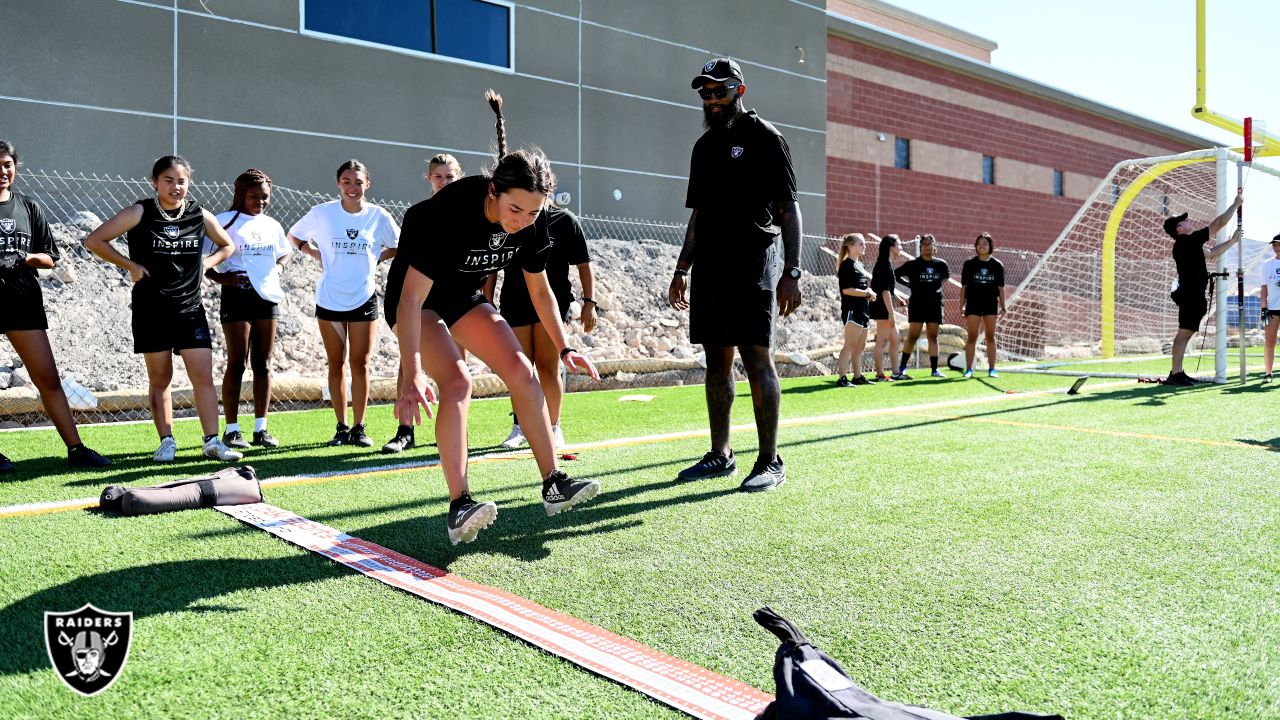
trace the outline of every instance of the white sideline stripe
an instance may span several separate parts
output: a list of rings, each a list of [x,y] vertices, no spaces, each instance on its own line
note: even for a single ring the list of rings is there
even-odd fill
[[[303,548],[322,555],[374,579],[452,609],[507,632],[542,649],[623,684],[693,716],[710,720],[752,720],[772,697],[733,678],[725,677],[507,592],[464,579],[272,505],[259,503],[217,508],[220,512]],[[721,698],[738,699],[736,704]]]
[[[779,422],[780,427],[788,427],[841,421],[861,418],[1014,400],[1023,398],[1066,393],[1066,388],[987,396],[921,404],[869,409],[836,414],[784,419]],[[262,486],[267,487],[345,477],[358,477],[371,474],[419,469],[427,469],[440,465],[437,460],[410,461],[350,470],[340,470],[311,474],[280,476],[259,481]],[[653,443],[709,436],[709,430],[693,430],[575,444],[571,444],[557,453]],[[61,501],[0,506],[0,518],[16,515],[28,515],[97,506],[97,498],[81,498]],[[530,450],[503,451],[469,456],[468,462],[532,458]],[[1094,391],[1133,384],[1128,382],[1093,384],[1089,391]],[[731,432],[741,432],[755,429],[754,422],[730,427]]]

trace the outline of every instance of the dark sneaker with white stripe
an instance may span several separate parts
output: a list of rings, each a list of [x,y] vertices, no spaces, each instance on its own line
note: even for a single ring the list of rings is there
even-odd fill
[[[556,470],[543,482],[543,505],[547,515],[552,516],[570,509],[595,497],[600,492],[600,485],[598,481],[577,481],[572,479],[564,471]]]
[[[451,501],[447,519],[448,535],[451,544],[455,545],[461,542],[469,543],[475,540],[480,530],[489,527],[497,517],[497,505],[492,502],[477,503],[470,497],[469,493],[465,493],[457,499]]]
[[[279,446],[279,441],[270,434],[266,429],[253,432],[252,445],[264,447],[275,448]]]
[[[15,465],[7,457],[0,453],[0,473],[10,473],[15,471],[16,469]]]
[[[415,446],[415,436],[414,429],[401,426],[394,437],[382,446],[381,451],[384,454],[393,454],[402,452]]]
[[[736,460],[731,450],[727,457],[715,451],[709,451],[698,463],[683,470],[677,476],[679,480],[692,481],[721,477],[733,474],[736,470]]]
[[[340,446],[348,443],[350,428],[344,423],[337,423],[334,437],[327,443],[331,446]]]
[[[348,436],[347,443],[363,447],[371,447],[374,441],[367,435],[365,423],[358,423],[351,427]]]
[[[1186,374],[1185,372],[1180,371],[1176,373],[1172,373],[1164,380],[1164,384],[1168,385],[1183,386],[1195,386],[1196,380]]]
[[[739,489],[744,492],[756,492],[774,489],[786,482],[786,474],[782,457],[778,456],[770,462],[757,461],[752,471],[741,484]]]
[[[74,467],[86,467],[91,468],[111,466],[111,460],[101,455],[87,446],[81,444],[68,449],[67,461],[69,466]]]
[[[223,433],[223,443],[227,446],[233,448],[242,449],[250,447],[249,443],[245,441],[243,434],[238,430]]]

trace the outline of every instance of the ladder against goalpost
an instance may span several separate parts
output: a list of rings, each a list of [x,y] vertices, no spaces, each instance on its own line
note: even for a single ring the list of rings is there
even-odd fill
[[[1167,354],[1177,328],[1177,309],[1170,296],[1176,272],[1172,256],[1172,239],[1163,231],[1163,219],[1186,212],[1198,227],[1207,225],[1230,205],[1242,177],[1244,157],[1224,147],[1170,156],[1128,160],[1118,163],[1094,190],[1007,302],[1008,312],[999,322],[997,344],[1002,359],[1064,362]],[[1210,312],[1188,349],[1188,358],[1203,348],[1206,353],[1213,349],[1214,362],[1200,361],[1201,376],[1212,366],[1219,381],[1227,379],[1227,345],[1238,343],[1239,327],[1256,328],[1257,312],[1240,315],[1227,325],[1227,296],[1235,313],[1238,268],[1248,272],[1272,254],[1260,234],[1261,243],[1248,243],[1245,252],[1230,251],[1219,258],[1218,271],[1230,274],[1218,279]],[[1246,210],[1251,196],[1280,198],[1280,172],[1266,166],[1254,164],[1244,185]],[[1231,221],[1209,244],[1226,241],[1236,227]],[[1257,296],[1256,282],[1244,290]],[[1188,372],[1196,370],[1197,360],[1190,359]]]

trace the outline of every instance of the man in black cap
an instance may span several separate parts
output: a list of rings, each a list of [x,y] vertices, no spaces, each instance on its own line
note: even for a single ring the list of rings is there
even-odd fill
[[[1204,248],[1205,244],[1224,227],[1243,202],[1240,192],[1224,213],[1212,221],[1208,226],[1195,230],[1186,213],[1165,219],[1163,225],[1164,229],[1174,240],[1172,251],[1178,278],[1171,296],[1178,308],[1178,330],[1173,341],[1171,371],[1165,383],[1175,385],[1192,385],[1196,381],[1183,371],[1183,362],[1186,348],[1191,338],[1199,328],[1200,321],[1208,311],[1207,288],[1209,277],[1205,260],[1214,261],[1243,236],[1239,228],[1230,239],[1211,248]]]
[[[739,489],[750,492],[773,489],[787,480],[782,459],[776,452],[780,389],[771,346],[775,314],[789,315],[801,304],[799,259],[801,215],[796,198],[796,182],[787,142],[774,126],[742,106],[746,88],[740,66],[729,58],[717,58],[705,64],[692,83],[702,100],[705,131],[693,149],[686,205],[693,210],[669,290],[669,302],[674,309],[690,309],[690,340],[704,346],[706,357],[705,389],[711,432],[711,449],[701,461],[678,474],[681,479],[693,480],[730,475],[737,469],[730,443],[730,412],[736,391],[732,373],[734,349],[738,349],[751,388],[759,445],[759,458]],[[784,259],[779,266],[779,235]]]

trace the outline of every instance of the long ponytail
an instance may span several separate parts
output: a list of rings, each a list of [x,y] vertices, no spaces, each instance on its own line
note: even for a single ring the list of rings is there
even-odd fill
[[[495,196],[514,188],[541,194],[549,197],[553,194],[556,182],[547,157],[539,148],[533,147],[509,152],[504,121],[502,96],[490,89],[485,92],[485,98],[496,116],[497,164],[486,175],[493,184]]]

